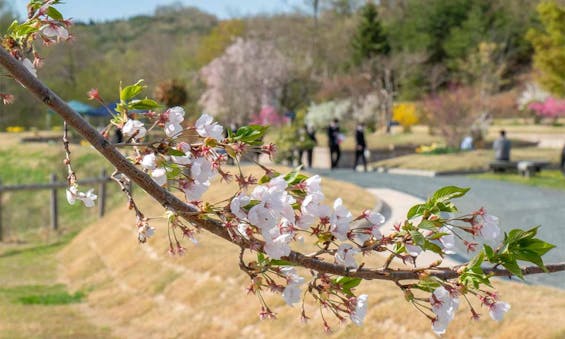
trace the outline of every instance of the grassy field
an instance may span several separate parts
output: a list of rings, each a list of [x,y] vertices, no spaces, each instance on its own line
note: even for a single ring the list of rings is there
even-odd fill
[[[187,243],[187,255],[183,257],[170,257],[166,254],[167,246],[164,223],[156,221],[157,235],[146,245],[136,245],[133,223],[124,209],[117,209],[103,220],[97,221],[75,238],[72,243],[61,251],[58,257],[62,266],[62,278],[72,286],[71,291],[88,291],[86,311],[91,319],[112,329],[112,334],[119,337],[186,337],[233,338],[237,337],[306,338],[326,337],[322,330],[319,312],[309,303],[305,307],[313,319],[306,324],[300,324],[300,309],[286,306],[279,295],[267,295],[267,300],[277,314],[278,320],[261,322],[258,318],[259,304],[255,297],[247,294],[244,289],[250,282],[237,266],[238,248],[206,233],[199,234],[200,243],[195,246]],[[511,303],[512,309],[501,323],[493,322],[483,308],[481,323],[470,322],[467,306],[462,304],[455,321],[451,324],[446,338],[481,337],[504,338],[556,338],[565,336],[565,325],[555,321],[565,316],[565,292],[551,288],[496,281],[502,299]],[[430,323],[406,302],[402,294],[391,282],[364,282],[358,289],[358,293],[369,293],[369,310],[363,327],[347,324],[334,327],[335,332],[330,336],[337,338],[374,337],[383,338],[435,338],[430,328]],[[348,206],[357,210],[374,205],[371,196],[351,185],[326,182],[328,198],[341,195]],[[142,200],[144,211],[149,215],[156,216],[162,213],[160,207],[148,200]],[[214,201],[224,197],[229,187],[207,192],[207,199]],[[369,263],[383,263],[381,256],[369,256],[362,259]],[[348,205],[353,200],[356,205]]]
[[[79,231],[97,219],[97,209],[87,209],[80,205],[71,206],[66,203],[63,189],[59,194],[60,230],[54,233],[49,227],[49,191],[15,192],[4,193],[2,199],[5,242],[0,243],[0,338],[27,338],[31,337],[54,338],[106,338],[111,337],[110,329],[100,326],[94,325],[81,310],[84,305],[83,300],[89,291],[68,291],[67,285],[61,282],[58,272],[59,264],[55,256]],[[64,180],[66,173],[62,161],[64,155],[62,144],[32,143],[19,143],[22,137],[31,136],[31,133],[14,134],[0,133],[0,177],[4,185],[15,184],[42,183],[48,182],[50,173],[56,173],[60,180]],[[105,161],[90,147],[71,145],[72,159],[79,178],[98,176],[103,168],[109,169]],[[108,188],[108,198],[107,205],[110,209],[116,203],[125,202],[125,198],[117,194],[119,190],[110,184]]]
[[[473,177],[481,179],[497,180],[510,182],[533,186],[538,187],[542,187],[556,189],[565,190],[565,177],[561,171],[557,170],[545,170],[534,176],[529,178],[513,173],[484,173],[471,176]]]
[[[373,167],[395,168],[418,169],[433,171],[467,171],[488,169],[488,165],[493,159],[493,150],[474,150],[476,151],[445,154],[413,154],[385,160],[373,163]],[[547,149],[531,147],[519,148],[512,149],[511,156],[513,160],[539,160],[548,161],[555,164],[559,162],[560,151],[555,149]]]
[[[161,265],[153,255],[162,256],[166,251],[165,244],[166,234],[162,222],[157,222],[158,232],[157,241],[151,246],[138,246],[135,236],[134,216],[122,206],[105,218],[94,222],[91,230],[95,237],[85,241],[83,250],[78,252],[75,246],[64,249],[76,234],[67,233],[59,238],[58,242],[42,245],[4,244],[0,246],[0,338],[55,337],[106,338],[114,336],[123,337],[165,337],[167,332],[158,321],[138,327],[120,323],[124,318],[136,314],[143,318],[142,313],[148,310],[145,296],[159,303],[157,311],[165,312],[168,307],[177,307],[179,303],[161,297],[173,284],[178,285],[187,268],[181,265],[182,273],[176,265],[198,251],[206,251],[215,244],[223,251],[213,253],[214,258],[221,253],[226,254],[226,260],[236,260],[237,256],[228,255],[223,250],[236,250],[221,241],[205,234],[201,235],[205,247],[186,244],[190,254],[180,259],[165,256],[163,266],[152,274],[145,270]],[[328,200],[334,198],[339,194],[349,201],[365,195],[364,191],[352,185],[339,183],[327,183]],[[218,185],[214,191],[207,194],[210,200],[221,200],[235,189],[233,185]],[[141,198],[142,205],[149,216],[157,217],[164,212],[147,198]],[[372,208],[377,202],[375,197],[368,195],[355,206],[349,206],[358,214],[363,208]],[[211,270],[221,271],[221,267],[216,267],[206,259],[196,271],[204,270],[204,276],[215,276]],[[128,267],[126,271],[139,273],[139,283],[133,282],[127,273],[115,270],[114,264],[121,262]],[[127,313],[108,317],[109,307],[119,307]],[[136,262],[140,255],[150,255],[146,263]],[[119,292],[108,299],[106,293],[115,288]],[[217,280],[211,280],[209,286],[220,286]],[[239,275],[240,287],[244,286],[243,276]],[[241,289],[232,293],[245,295]],[[139,324],[133,319],[128,319],[133,324]],[[100,242],[99,236],[108,240]],[[232,281],[232,277],[226,277],[226,281]],[[136,307],[132,302],[141,302]],[[210,264],[211,272],[205,265]],[[146,327],[151,329],[145,334]],[[127,300],[133,296],[136,300]]]
[[[85,209],[79,204],[72,206],[66,203],[64,189],[58,192],[61,230],[56,234],[49,229],[49,208],[50,190],[41,191],[25,191],[7,192],[2,195],[3,219],[5,241],[16,243],[28,242],[32,243],[56,241],[61,234],[75,231],[87,225],[97,217],[97,209]],[[66,169],[63,164],[64,154],[62,143],[21,143],[20,138],[32,135],[28,133],[17,134],[0,133],[0,179],[3,185],[42,183],[48,183],[51,173],[55,173],[59,181],[65,181],[67,176]],[[111,173],[111,166],[91,147],[72,144],[71,149],[71,159],[79,180],[83,178],[99,177],[103,168],[107,173]],[[117,185],[108,184],[108,197],[115,197],[119,190]],[[107,206],[111,206],[116,200],[108,200]],[[92,187],[97,191],[99,187]]]

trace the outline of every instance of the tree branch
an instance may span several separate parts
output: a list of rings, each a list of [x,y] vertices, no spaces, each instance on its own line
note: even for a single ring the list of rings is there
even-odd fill
[[[201,219],[198,215],[198,211],[192,206],[187,204],[154,182],[152,178],[129,162],[120,152],[93,127],[71,108],[56,94],[34,76],[17,60],[10,55],[4,48],[0,48],[0,64],[18,81],[23,85],[37,98],[56,112],[112,164],[120,172],[128,177],[145,191],[164,207],[173,210],[190,222],[242,248],[253,248],[257,243],[251,243],[244,240],[234,240],[219,221]],[[343,266],[309,257],[301,253],[292,251],[289,256],[285,259],[294,264],[323,273],[345,276],[356,277],[368,280],[390,280],[394,281],[418,279],[422,271],[402,269],[361,269],[354,272]],[[426,274],[430,274],[443,279],[448,279],[458,277],[457,270],[460,266],[456,266],[451,268],[426,270]],[[497,269],[485,269],[485,273],[492,273],[497,276],[507,276],[512,275],[507,270]],[[549,272],[565,271],[565,263],[547,265]],[[524,275],[529,274],[544,273],[536,266],[521,269]]]

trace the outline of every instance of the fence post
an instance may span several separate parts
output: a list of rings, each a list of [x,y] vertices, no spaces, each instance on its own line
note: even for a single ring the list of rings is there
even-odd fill
[[[57,192],[57,188],[55,187],[51,189],[51,217],[50,219],[51,223],[51,227],[54,231],[58,229],[58,209]],[[50,182],[53,184],[57,183],[57,177],[55,173],[52,173],[50,178]]]
[[[0,242],[4,241],[3,240],[3,232],[2,215],[2,183],[0,178]]]
[[[100,218],[104,216],[105,212],[106,194],[106,184],[107,174],[105,169],[103,169],[101,173],[101,181],[99,185],[99,216]]]

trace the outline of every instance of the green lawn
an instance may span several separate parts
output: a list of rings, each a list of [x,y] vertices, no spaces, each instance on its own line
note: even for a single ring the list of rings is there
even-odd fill
[[[111,330],[93,324],[81,310],[81,303],[89,291],[72,291],[58,279],[58,263],[56,255],[78,232],[97,218],[97,208],[88,209],[80,204],[72,206],[66,202],[64,191],[59,191],[60,230],[56,233],[49,229],[49,191],[25,191],[4,193],[2,199],[3,214],[2,218],[6,241],[0,244],[0,338],[107,338],[111,336]],[[54,172],[62,181],[67,176],[62,162],[64,153],[61,144],[23,144],[18,141],[22,135],[0,133],[0,178],[4,185],[48,182],[49,175]],[[72,159],[79,178],[98,176],[103,168],[110,169],[104,160],[90,147],[72,145]],[[107,207],[126,201],[115,184],[109,183]]]
[[[50,242],[56,240],[61,233],[77,231],[77,227],[85,226],[97,217],[97,208],[85,209],[80,203],[72,206],[66,202],[64,190],[58,190],[60,232],[54,233],[49,230],[49,218],[50,190],[24,191],[7,192],[2,194],[2,220],[4,228],[4,239],[9,242]],[[14,134],[0,133],[0,179],[3,185],[42,183],[47,183],[52,173],[56,174],[59,181],[66,181],[66,169],[63,164],[64,154],[62,143],[51,144],[43,143],[20,143],[19,139],[26,134]],[[71,149],[71,157],[73,165],[79,179],[100,176],[102,169],[106,169],[107,173],[111,173],[111,166],[91,147],[72,144]],[[119,199],[119,188],[110,182],[107,189],[109,199],[106,206],[110,206]],[[92,187],[96,192],[99,187]]]
[[[434,171],[438,172],[445,171],[462,171],[483,170],[488,169],[488,165],[493,159],[493,150],[475,150],[475,151],[444,154],[413,154],[385,160],[373,163],[373,167],[416,169]],[[540,160],[549,161],[552,163],[558,163],[560,155],[560,150],[554,149],[547,149],[531,147],[519,148],[513,149],[511,154],[512,160]]]
[[[555,170],[544,170],[535,176],[528,178],[522,176],[518,174],[508,173],[484,173],[476,175],[472,175],[472,177],[482,179],[497,180],[510,182],[539,187],[565,190],[565,177],[561,171]]]

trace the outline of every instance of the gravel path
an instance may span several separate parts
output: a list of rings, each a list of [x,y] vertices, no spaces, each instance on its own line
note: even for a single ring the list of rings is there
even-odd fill
[[[487,209],[488,213],[498,216],[501,222],[501,228],[505,231],[514,228],[527,229],[537,225],[542,225],[538,234],[543,239],[558,246],[545,256],[545,263],[565,261],[565,191],[553,190],[491,180],[483,180],[460,176],[436,177],[427,177],[404,175],[397,175],[373,172],[365,173],[348,170],[309,170],[321,175],[353,183],[366,188],[386,188],[406,193],[420,199],[424,199],[442,186],[453,185],[472,188],[465,197],[455,200],[456,204],[461,212],[465,213],[473,211],[483,206]],[[565,288],[565,271],[560,273],[535,275],[527,277],[527,283],[538,283]],[[402,206],[403,202],[391,196],[380,196],[382,200],[391,207]]]

